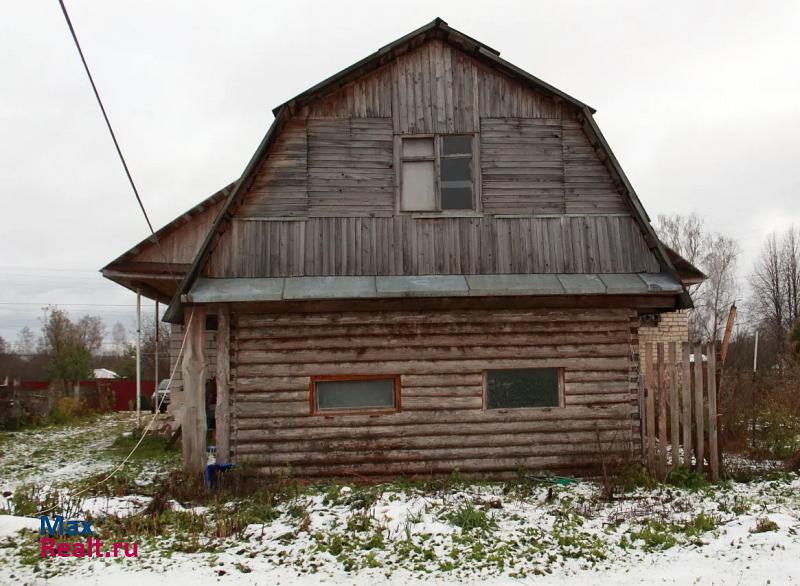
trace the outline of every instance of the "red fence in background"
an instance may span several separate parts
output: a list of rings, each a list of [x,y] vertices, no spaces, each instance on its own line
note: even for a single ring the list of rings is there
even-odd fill
[[[136,408],[136,381],[128,379],[96,379],[79,382],[81,400],[86,401],[90,408],[99,408],[99,390],[109,391],[112,398],[110,402],[111,409],[115,411],[123,411]],[[48,404],[56,402],[60,396],[72,397],[74,392],[70,389],[55,396],[56,391],[50,389],[50,383],[46,381],[20,381],[17,386],[17,400],[27,403],[26,391],[40,395],[54,394],[54,397],[38,397],[42,399],[51,399]],[[142,381],[142,396],[151,399],[154,391],[155,385],[154,381]],[[10,398],[11,389],[7,389],[8,393]]]
[[[127,379],[108,379],[100,381],[87,381],[101,384],[110,383],[111,388],[114,397],[113,410],[118,411],[123,411],[136,408],[136,381]],[[142,381],[141,386],[142,392],[142,396],[151,399],[155,388],[155,383],[152,381]]]

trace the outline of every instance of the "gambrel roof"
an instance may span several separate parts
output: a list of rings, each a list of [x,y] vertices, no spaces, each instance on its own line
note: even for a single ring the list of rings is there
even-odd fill
[[[170,321],[182,321],[180,308],[183,302],[190,300],[200,302],[208,291],[209,282],[200,283],[217,243],[228,231],[237,206],[242,203],[275,143],[284,135],[290,136],[287,130],[298,116],[307,116],[330,96],[337,94],[368,76],[379,75],[386,66],[432,42],[442,43],[466,55],[486,69],[544,96],[558,109],[560,103],[571,112],[571,119],[607,170],[630,212],[631,217],[639,232],[633,239],[640,238],[655,263],[654,268],[630,267],[629,272],[647,274],[651,277],[622,280],[628,283],[630,295],[642,291],[653,291],[646,279],[662,283],[660,291],[678,295],[677,307],[688,307],[691,302],[680,284],[680,279],[669,254],[659,241],[635,192],[593,118],[594,110],[580,101],[522,70],[501,58],[499,52],[450,27],[443,20],[438,19],[383,47],[376,52],[273,109],[275,119],[239,179],[226,195],[214,220],[172,300],[166,317]],[[286,279],[308,279],[312,276],[275,275],[275,282],[246,283],[238,274],[239,283],[223,283],[223,279],[213,279],[213,286],[259,287],[286,290]],[[350,276],[341,275],[337,285],[358,293],[357,275]],[[584,289],[571,289],[563,283],[575,281],[567,275],[565,279],[559,278],[558,294],[579,295]],[[574,266],[572,270],[603,283],[603,270],[578,270]],[[392,295],[380,292],[377,282],[368,295],[375,296]],[[604,292],[622,291],[619,278],[614,277],[617,287],[605,288]],[[111,270],[118,259],[104,269],[104,273]],[[613,221],[605,230],[617,229]],[[320,277],[324,279],[334,278],[334,274]],[[300,281],[288,285],[301,287]],[[330,282],[321,288],[330,290]],[[624,273],[626,269],[621,266],[618,272]],[[531,292],[537,287],[530,282]],[[467,291],[472,290],[465,279]],[[414,289],[413,282],[406,285]],[[623,236],[622,246],[627,246]],[[421,275],[411,275],[418,280]],[[361,128],[351,130],[355,134]]]

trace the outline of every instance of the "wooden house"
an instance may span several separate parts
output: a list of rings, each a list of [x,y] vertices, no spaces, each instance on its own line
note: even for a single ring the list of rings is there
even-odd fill
[[[264,474],[290,473],[303,477],[355,476],[360,478],[451,473],[496,476],[513,474],[520,468],[585,472],[597,465],[599,453],[639,457],[641,446],[638,334],[641,316],[690,308],[685,282],[698,276],[660,243],[637,196],[595,122],[592,108],[502,59],[499,52],[459,32],[438,18],[274,109],[275,120],[240,178],[158,232],[102,269],[107,278],[169,304],[166,319],[176,325],[172,351],[182,354],[176,415],[182,427],[186,467],[198,471],[205,463],[205,382],[216,380],[217,458],[251,465]]]

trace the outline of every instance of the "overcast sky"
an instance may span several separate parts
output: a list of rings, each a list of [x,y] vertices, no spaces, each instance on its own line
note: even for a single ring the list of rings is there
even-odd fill
[[[158,228],[238,176],[272,120],[272,108],[391,41],[439,16],[457,29],[501,51],[501,56],[597,109],[596,119],[650,214],[699,211],[711,227],[738,239],[743,250],[739,274],[746,275],[765,235],[800,221],[800,2],[527,1],[482,3],[425,1],[385,4],[376,2],[134,1],[66,0],[72,19],[150,217]],[[0,335],[12,342],[22,325],[39,328],[43,304],[56,303],[77,317],[88,312],[132,327],[134,294],[99,277],[98,269],[147,235],[147,228],[123,174],[56,0],[4,1],[0,31]]]

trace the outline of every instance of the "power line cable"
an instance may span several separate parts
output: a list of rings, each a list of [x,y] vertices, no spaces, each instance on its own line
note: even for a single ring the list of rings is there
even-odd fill
[[[93,91],[120,160],[139,206],[143,214],[157,248],[165,264],[170,264],[162,249],[139,193],[117,139],[85,57],[66,7],[63,0],[59,0],[60,6],[86,73],[89,79]],[[174,281],[180,282],[170,269],[170,275]]]
[[[152,235],[155,236],[155,231],[149,218],[118,142],[102,101],[73,26],[66,7],[63,0],[58,0],[70,31],[72,38],[77,49],[99,106],[120,160],[123,166],[129,182]]]

